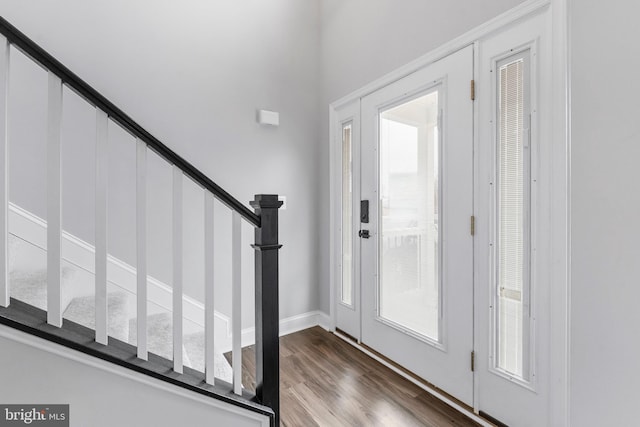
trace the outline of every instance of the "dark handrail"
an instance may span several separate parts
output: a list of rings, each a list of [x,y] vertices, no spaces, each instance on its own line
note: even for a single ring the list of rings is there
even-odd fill
[[[121,110],[88,84],[21,32],[0,16],[0,31],[7,39],[11,43],[28,56],[56,75],[66,84],[96,107],[104,111],[112,119],[135,136],[144,141],[148,146],[165,159],[179,168],[196,182],[212,193],[219,200],[231,209],[235,211],[256,227],[260,227],[260,217],[193,166],[157,139]]]

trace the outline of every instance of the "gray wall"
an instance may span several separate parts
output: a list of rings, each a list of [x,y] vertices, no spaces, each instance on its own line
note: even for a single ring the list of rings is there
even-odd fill
[[[69,0],[47,2],[32,0],[0,0],[0,13],[141,124],[241,201],[248,202],[258,193],[278,193],[287,196],[287,209],[281,212],[281,317],[287,317],[316,309],[319,268],[318,226],[321,204],[315,194],[321,172],[317,159],[319,139],[319,1],[279,0],[212,1],[188,0],[182,2]],[[12,65],[12,119],[23,115],[27,120],[11,121],[11,200],[45,218],[44,153],[46,74],[24,60],[16,59]],[[63,187],[65,229],[88,241],[93,242],[93,182],[95,113],[73,94],[65,91],[63,159],[65,173]],[[135,266],[135,186],[135,147],[130,136],[116,126],[111,126],[109,238],[110,252]],[[169,260],[171,241],[169,233],[171,171],[157,159],[150,159],[150,171],[155,183],[149,186],[150,273],[170,284],[171,272]],[[201,299],[202,195],[193,184],[185,192],[185,247],[186,293]],[[227,225],[231,217],[222,207],[217,214],[218,243],[216,265],[219,286],[218,308],[228,313],[230,267]],[[253,230],[247,225],[245,231],[245,291],[244,326],[250,326],[253,318],[251,283],[253,275],[252,252],[248,246]],[[258,108],[280,111],[280,128],[263,128],[255,122]]]
[[[640,6],[634,2],[615,0],[604,3],[593,0],[571,1],[572,101],[571,201],[572,205],[571,274],[571,416],[573,426],[637,425],[637,402],[640,379],[640,365],[637,358],[640,353],[640,311],[637,306],[640,299],[640,248],[636,223],[640,215],[639,167],[640,151],[640,84],[636,75],[640,65],[638,43],[640,32],[637,22]]]
[[[91,366],[86,365],[0,336],[0,364],[11,369],[3,369],[1,374],[0,401],[4,404],[70,404],[70,426],[112,427],[117,426],[127,427],[150,426],[164,427],[213,425],[228,426],[259,426],[259,422],[165,390]],[[159,383],[161,382],[130,371],[129,375]],[[102,366],[111,366],[108,362],[97,361]],[[113,367],[120,372],[125,372],[125,368]],[[41,340],[31,336],[30,340]],[[79,356],[90,360],[90,356]],[[61,348],[67,352],[72,350]]]
[[[329,311],[328,104],[515,5],[519,0],[425,2],[420,0],[391,1],[345,0],[300,1],[296,0],[187,2],[129,2],[0,0],[0,12],[176,150],[245,202],[258,192],[278,192],[288,197],[288,209],[282,213],[282,317],[318,308]],[[633,226],[640,214],[636,158],[640,158],[639,87],[633,72],[640,67],[636,43],[640,35],[634,20],[639,6],[620,0],[604,4],[593,0],[571,1],[572,97],[572,166],[571,413],[573,425],[630,425],[633,413],[627,399],[637,395],[640,371],[636,361],[640,346],[637,337],[640,263],[640,249]],[[41,193],[43,180],[42,129],[31,124],[45,117],[36,95],[45,91],[43,76],[32,70],[17,75],[17,82],[32,86],[28,93],[12,92],[12,100],[33,119],[11,130],[27,136],[20,152],[12,145],[12,156],[23,156],[24,166],[11,172],[24,194],[21,200],[12,186],[12,196],[44,217]],[[83,120],[65,124],[65,131],[76,135],[64,156],[84,158],[73,173],[90,175],[92,152],[88,145],[78,142],[92,137],[92,114],[77,100],[69,100]],[[65,180],[78,191],[65,193],[65,201],[76,208],[65,212],[65,221],[90,242],[93,224],[77,219],[91,214],[91,181],[77,181],[68,175]],[[113,164],[113,203],[130,204],[131,156],[127,164]],[[277,129],[262,129],[254,123],[255,108],[271,108],[281,112],[282,126]],[[131,210],[110,213],[130,239],[132,219]],[[159,232],[153,245],[159,260],[169,248],[168,238]],[[131,262],[131,246],[113,236],[114,251]],[[113,129],[114,151],[127,150],[126,136]],[[152,172],[165,189],[170,181],[160,162]],[[150,226],[160,229],[168,224],[167,217],[153,211]],[[165,263],[152,264],[160,278],[171,275]],[[151,189],[154,203],[168,205],[166,195]],[[190,190],[187,199],[196,204],[197,192]],[[197,247],[196,228],[187,231]],[[198,216],[198,209],[188,210],[189,217]],[[221,209],[218,219],[227,221]],[[72,194],[85,194],[75,201]],[[219,271],[226,269],[221,258]]]
[[[288,208],[282,212],[282,318],[317,308],[329,312],[329,273],[328,104],[518,4],[520,0],[496,0],[478,5],[464,1],[432,2],[405,0],[401,7],[391,0],[377,0],[374,8],[365,0],[274,1],[267,4],[256,0],[245,2],[224,1],[179,3],[111,2],[68,0],[56,3],[12,0],[2,0],[2,14],[134,117],[139,122],[244,202],[259,192],[277,192],[287,196]],[[132,209],[112,209],[133,204],[133,147],[114,126],[115,150],[128,161],[112,165],[110,231],[112,251],[134,265],[134,218]],[[159,166],[154,174],[160,189],[150,188],[151,209],[151,273],[168,282],[171,275],[168,259],[171,238],[162,231],[169,223],[166,187],[171,176]],[[64,182],[73,189],[64,195],[85,194],[82,198],[68,201],[64,222],[90,242],[94,225],[85,219],[92,209],[91,181],[68,178]],[[264,129],[255,124],[255,108],[280,110],[282,125],[277,129]],[[200,287],[191,284],[201,282],[200,265],[193,256],[187,260],[191,276],[187,282],[187,293],[201,298]],[[218,258],[216,265],[220,283],[228,283],[230,272],[226,258]],[[85,144],[83,150],[73,150],[75,157],[84,156],[82,171],[85,175],[92,154]],[[197,218],[198,194],[192,192],[186,217]],[[90,137],[93,124],[82,128],[75,120],[69,131]],[[220,253],[226,253],[227,230],[220,224]],[[201,244],[194,237],[186,249],[194,255]],[[41,188],[32,181],[43,177],[28,178],[21,188]],[[190,236],[199,236],[199,223],[186,231]],[[222,291],[217,301],[229,301],[229,292]],[[253,274],[249,268],[245,275],[249,284]],[[243,313],[251,315],[251,305]],[[221,209],[219,219],[227,214]],[[25,133],[38,131],[30,128]]]
[[[321,56],[322,75],[321,112],[322,121],[320,153],[319,160],[322,179],[318,182],[322,211],[319,224],[321,248],[319,301],[321,310],[329,312],[329,292],[330,288],[329,265],[329,139],[328,107],[330,103],[339,99],[479,25],[522,2],[522,0],[496,0],[476,2],[464,0],[435,1],[415,0],[375,0],[322,0],[321,37],[322,47]]]

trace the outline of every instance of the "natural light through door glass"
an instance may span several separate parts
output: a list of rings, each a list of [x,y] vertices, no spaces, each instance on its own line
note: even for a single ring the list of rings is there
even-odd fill
[[[434,91],[410,101],[381,112],[379,119],[380,151],[380,176],[379,180],[381,225],[379,244],[380,270],[379,293],[379,317],[418,335],[439,341],[439,298],[440,292],[439,269],[439,162],[438,114],[439,108],[438,91]]]
[[[499,99],[498,136],[498,228],[498,243],[497,247],[498,279],[497,359],[498,367],[520,378],[528,379],[529,316],[528,312],[529,278],[529,243],[530,225],[529,221],[530,199],[529,174],[530,162],[528,130],[529,113],[528,106],[527,55],[520,55],[500,63],[498,77]]]
[[[352,191],[353,187],[352,182],[352,124],[348,123],[343,126],[342,131],[342,276],[341,301],[348,305],[353,305],[353,252],[352,243],[353,239],[352,224]]]

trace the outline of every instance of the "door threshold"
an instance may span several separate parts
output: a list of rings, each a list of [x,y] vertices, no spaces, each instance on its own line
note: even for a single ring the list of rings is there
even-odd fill
[[[350,336],[339,330],[334,330],[334,335],[358,349],[372,358],[440,400],[481,425],[485,427],[499,427],[487,419],[475,413],[471,407],[455,398],[428,382],[414,374],[365,345],[356,341]]]
[[[337,335],[342,339],[346,339],[351,341],[354,343],[358,343],[358,339],[342,330],[341,329],[336,327],[334,333]]]
[[[482,411],[480,411],[480,416],[492,422],[498,427],[509,427],[509,426],[494,418],[488,414]]]
[[[469,412],[473,412],[473,408],[465,403],[456,398],[440,388],[397,363],[378,352],[372,348],[363,343],[360,343],[363,349],[374,355],[379,359],[384,361],[386,365],[389,365],[402,372],[405,378],[409,377],[423,385],[421,386],[427,387],[432,391],[440,394],[463,408]]]

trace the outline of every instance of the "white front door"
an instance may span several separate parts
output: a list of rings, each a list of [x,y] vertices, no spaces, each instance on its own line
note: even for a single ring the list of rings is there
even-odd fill
[[[473,245],[469,222],[473,212],[473,102],[470,96],[470,83],[473,77],[473,48],[467,47],[363,98],[361,104],[360,199],[369,203],[368,222],[359,206],[359,227],[361,314],[361,342],[369,347],[469,405],[473,404],[473,376],[470,363],[473,344]]]
[[[549,426],[563,403],[551,399],[564,393],[554,393],[551,378],[562,378],[564,345],[551,328],[552,291],[554,228],[564,220],[553,216],[552,183],[563,184],[564,175],[554,170],[553,138],[550,10],[546,8],[491,33],[475,42],[476,52],[469,46],[333,111],[335,158],[333,200],[340,200],[333,220],[339,232],[336,281],[336,327],[373,350],[470,406],[481,414],[512,426]],[[469,98],[475,62],[477,96],[475,102]],[[556,305],[556,322],[562,325],[560,308]],[[475,219],[475,236],[470,233],[472,215]]]

